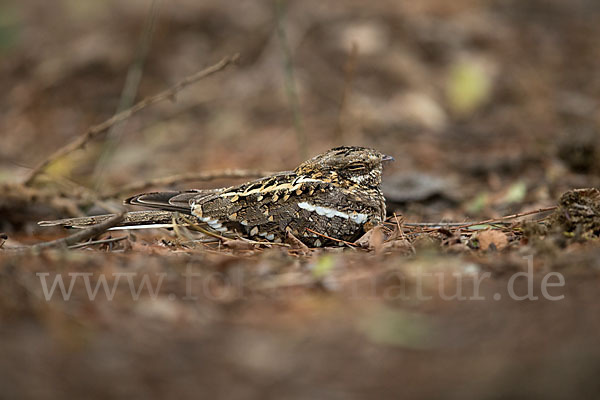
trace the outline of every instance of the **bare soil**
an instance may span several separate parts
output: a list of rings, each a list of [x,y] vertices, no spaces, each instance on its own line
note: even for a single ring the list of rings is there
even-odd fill
[[[365,398],[596,398],[600,393],[600,224],[599,103],[600,95],[600,4],[594,0],[483,1],[479,0],[224,2],[214,0],[165,2],[152,12],[148,1],[32,1],[0,3],[0,309],[0,398]],[[110,231],[72,248],[31,249],[27,246],[67,236],[73,232],[37,226],[39,220],[98,214],[121,207],[122,197],[105,196],[129,184],[175,174],[231,169],[290,170],[309,157],[340,144],[374,147],[397,159],[385,169],[384,186],[390,220],[355,245],[310,250],[291,241],[286,246],[199,240],[200,234],[182,230]],[[171,100],[148,107],[69,155],[55,161],[29,187],[23,183],[33,167],[79,135],[123,109],[234,53],[241,54],[238,63],[184,89]],[[155,189],[221,187],[244,179],[217,179],[160,186]],[[126,81],[140,71],[139,85],[128,95]],[[462,226],[415,226],[410,223],[464,222]],[[500,221],[501,216],[521,213],[528,215]]]

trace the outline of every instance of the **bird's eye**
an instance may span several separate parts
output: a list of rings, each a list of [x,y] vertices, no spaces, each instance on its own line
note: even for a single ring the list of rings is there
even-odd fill
[[[353,171],[357,171],[365,169],[365,166],[362,164],[351,164],[347,166],[347,169]]]

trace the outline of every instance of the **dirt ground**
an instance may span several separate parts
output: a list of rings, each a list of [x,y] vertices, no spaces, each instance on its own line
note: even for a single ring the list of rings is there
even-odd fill
[[[28,1],[0,2],[0,304],[0,398],[338,398],[493,399],[504,398],[597,398],[600,393],[600,192],[600,90],[600,4],[597,0],[245,1]],[[383,172],[389,221],[356,244],[324,249],[199,240],[199,234],[184,230],[113,231],[68,249],[27,247],[66,236],[73,231],[37,226],[39,220],[98,214],[119,208],[130,184],[175,174],[233,170],[289,171],[307,158],[341,144],[376,148],[396,158]],[[234,53],[240,60],[105,130],[77,150],[54,160],[30,181],[33,168],[97,124]],[[220,187],[248,180],[219,178],[154,185],[155,189]],[[444,227],[410,224],[443,221],[463,223]]]

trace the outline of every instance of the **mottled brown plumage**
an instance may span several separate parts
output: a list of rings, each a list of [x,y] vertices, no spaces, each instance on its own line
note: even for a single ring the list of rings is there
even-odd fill
[[[313,232],[341,240],[352,242],[373,226],[382,222],[385,217],[385,201],[380,188],[381,182],[382,162],[391,159],[375,150],[361,147],[338,147],[307,160],[293,171],[288,171],[232,187],[209,190],[193,190],[182,192],[161,192],[141,194],[126,200],[128,204],[193,215],[204,228],[226,237],[243,237],[255,240],[282,242],[289,232],[309,246],[316,247],[333,244],[333,242]]]

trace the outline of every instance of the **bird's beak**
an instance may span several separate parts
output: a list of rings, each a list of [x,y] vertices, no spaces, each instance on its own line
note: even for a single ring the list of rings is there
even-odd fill
[[[383,155],[382,160],[383,161],[395,161],[395,159],[391,156],[387,155]]]

